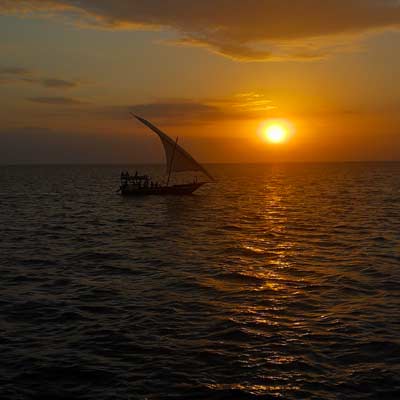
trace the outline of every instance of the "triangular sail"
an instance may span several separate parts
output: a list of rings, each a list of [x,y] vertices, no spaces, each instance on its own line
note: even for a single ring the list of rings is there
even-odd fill
[[[191,155],[178,144],[173,140],[166,134],[146,120],[136,115],[132,114],[133,116],[149,128],[158,135],[164,147],[167,163],[167,173],[172,172],[195,171],[200,171],[204,173],[207,177],[214,181],[214,179],[203,166],[198,163]]]

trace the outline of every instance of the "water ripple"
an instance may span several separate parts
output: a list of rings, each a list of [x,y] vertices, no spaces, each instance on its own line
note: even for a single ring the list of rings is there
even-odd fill
[[[298,399],[394,399],[400,397],[400,184],[400,163],[210,166],[219,184],[201,189],[196,196],[130,199],[115,195],[115,185],[122,167],[1,167],[0,172],[0,207],[1,325],[0,397],[7,399]],[[159,167],[144,167],[146,173],[160,173]]]

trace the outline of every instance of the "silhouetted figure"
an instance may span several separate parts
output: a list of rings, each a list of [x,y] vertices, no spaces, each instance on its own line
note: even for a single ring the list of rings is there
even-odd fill
[[[128,172],[122,171],[121,174],[121,181],[125,181],[125,182],[127,181],[129,176]]]

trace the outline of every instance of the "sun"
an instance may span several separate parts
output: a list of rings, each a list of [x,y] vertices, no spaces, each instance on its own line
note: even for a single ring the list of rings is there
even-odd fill
[[[286,142],[292,135],[294,131],[293,125],[287,120],[283,119],[274,119],[265,121],[261,124],[259,128],[258,133],[261,139],[267,142],[274,144],[280,144]]]
[[[268,126],[267,126],[265,130],[265,135],[268,141],[269,141],[273,143],[281,143],[285,141],[287,137],[287,131],[284,126],[276,124]]]

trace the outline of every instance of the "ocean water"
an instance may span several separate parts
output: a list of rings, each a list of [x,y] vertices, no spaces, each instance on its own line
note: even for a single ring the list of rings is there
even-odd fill
[[[0,399],[400,399],[400,163],[351,163],[337,164],[210,165],[209,170],[217,177],[217,184],[207,185],[192,196],[125,198],[116,194],[120,171],[128,166],[2,166],[0,172]],[[161,167],[139,167],[146,173],[158,174]]]

